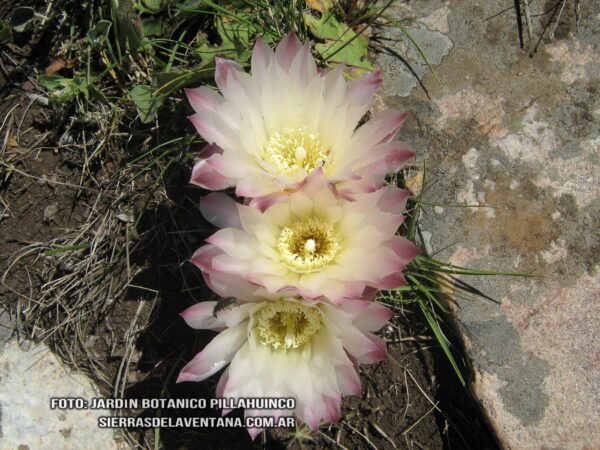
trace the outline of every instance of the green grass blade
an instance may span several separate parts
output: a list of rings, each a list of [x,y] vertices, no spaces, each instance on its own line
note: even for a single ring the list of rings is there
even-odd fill
[[[430,308],[421,301],[419,303],[420,308],[433,332],[436,338],[458,377],[462,385],[467,386],[459,367],[448,345],[447,339],[442,331],[436,316],[435,317]]]
[[[91,247],[91,244],[87,243],[83,244],[76,245],[68,246],[67,246],[46,251],[46,252],[43,253],[43,256],[50,256],[62,253],[79,250],[83,249],[87,249]]]

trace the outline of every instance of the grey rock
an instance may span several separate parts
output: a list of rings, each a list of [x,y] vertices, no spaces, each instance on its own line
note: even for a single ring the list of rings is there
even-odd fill
[[[437,31],[431,31],[423,25],[405,27],[405,33],[396,28],[388,31],[384,40],[385,44],[382,51],[377,57],[377,65],[383,69],[386,74],[381,91],[383,95],[397,94],[402,96],[408,95],[419,82],[420,78],[429,70],[427,64],[439,64],[452,47],[452,43],[448,37]],[[422,58],[421,51],[427,58],[427,62]]]
[[[7,310],[0,310],[0,353],[5,343],[9,341],[13,334],[13,331],[15,327],[14,321]]]
[[[88,379],[84,375],[68,372],[45,344],[34,345],[30,343],[28,351],[23,351],[17,340],[11,340],[0,347],[0,448],[7,449],[27,448],[36,449],[118,449],[112,430],[98,428],[97,423],[99,416],[111,415],[109,411],[95,410],[66,410],[50,409],[50,397],[78,397],[88,400],[98,394]]]
[[[412,17],[416,28],[443,34],[452,45],[444,56],[443,45],[433,54],[439,79],[423,71],[423,88],[413,88],[407,97],[407,82],[395,73],[384,75],[392,81],[386,88],[387,102],[397,107],[399,103],[412,114],[399,136],[414,146],[420,163],[426,160],[430,178],[438,183],[426,194],[429,201],[443,204],[424,213],[421,225],[432,235],[428,242],[434,252],[453,242],[459,243],[441,254],[443,258],[459,265],[494,270],[535,274],[539,278],[499,277],[465,277],[466,281],[501,303],[462,301],[455,313],[462,326],[462,336],[476,373],[471,387],[484,408],[504,447],[512,449],[562,448],[567,449],[600,448],[600,235],[600,51],[600,16],[590,3],[581,3],[580,33],[576,34],[573,13],[564,13],[553,40],[544,39],[533,59],[529,55],[537,39],[533,37],[520,50],[514,10],[496,16],[507,7],[506,2],[412,2],[394,11],[398,18]],[[533,30],[540,32],[547,18],[534,16]]]

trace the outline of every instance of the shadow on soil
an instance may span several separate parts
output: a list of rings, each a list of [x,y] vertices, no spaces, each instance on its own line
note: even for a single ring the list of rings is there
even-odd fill
[[[206,287],[199,270],[188,261],[193,253],[215,229],[201,217],[198,205],[200,197],[206,193],[189,185],[189,169],[182,166],[172,166],[165,175],[165,183],[170,202],[146,211],[141,218],[138,228],[141,241],[131,259],[132,263],[146,268],[134,280],[125,300],[136,302],[142,299],[155,302],[149,325],[138,337],[136,347],[141,354],[136,368],[144,379],[130,385],[126,391],[126,398],[214,398],[214,390],[219,374],[201,383],[175,383],[180,370],[202,348],[214,337],[215,332],[194,330],[187,326],[179,314],[188,307],[201,301],[217,299],[216,294]],[[129,430],[139,441],[154,446],[158,438],[161,448],[169,449],[184,448],[250,448],[252,444],[245,429],[221,429],[218,433],[211,429],[164,429],[159,430]],[[221,417],[220,410],[208,409],[178,409],[146,410],[141,413],[140,417]]]

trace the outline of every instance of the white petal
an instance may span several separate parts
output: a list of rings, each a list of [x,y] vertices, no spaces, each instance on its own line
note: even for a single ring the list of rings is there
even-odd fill
[[[221,229],[209,237],[206,242],[215,245],[228,254],[236,258],[244,260],[250,260],[254,258],[256,254],[256,250],[258,246],[258,242],[254,236],[239,228],[230,227]]]
[[[244,322],[234,327],[226,330],[218,335],[199,353],[184,367],[180,373],[177,381],[201,381],[217,372],[230,362],[233,357],[243,343],[247,338],[247,327]]]
[[[241,228],[240,220],[236,202],[228,195],[221,193],[214,193],[203,197],[200,201],[200,210],[205,219],[214,225],[220,228],[231,227]]]

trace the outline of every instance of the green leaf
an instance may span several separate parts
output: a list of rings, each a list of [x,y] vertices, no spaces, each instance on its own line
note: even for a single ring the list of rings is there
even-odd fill
[[[184,17],[187,16],[200,14],[209,12],[210,13],[214,12],[221,17],[231,17],[235,18],[238,16],[235,11],[240,9],[247,5],[244,4],[238,4],[236,5],[234,0],[227,0],[228,6],[233,8],[229,8],[221,5],[218,3],[226,3],[218,0],[214,2],[210,0],[185,0],[180,3],[176,4],[177,8]],[[249,0],[242,0],[246,4]]]
[[[250,60],[252,44],[251,42],[255,32],[252,25],[252,20],[244,14],[240,13],[239,18],[231,21],[226,21],[220,18],[216,23],[216,28],[222,43],[216,46],[211,46],[206,43],[197,48],[196,53],[201,59],[204,65],[213,61],[217,55],[237,60],[240,64],[244,64]]]
[[[135,104],[139,114],[142,123],[150,123],[156,116],[158,109],[161,105],[164,98],[162,95],[155,95],[152,87],[145,85],[139,85],[131,89],[129,93]]]
[[[193,70],[172,70],[168,72],[160,72],[155,74],[153,79],[152,86],[155,90],[155,94],[167,95],[184,87],[191,85],[195,85],[202,81],[214,78],[214,65],[210,64]]]
[[[146,17],[142,19],[142,26],[143,32],[145,36],[163,36],[165,29],[164,19],[159,17]]]
[[[81,92],[79,84],[75,82],[75,78],[66,78],[59,75],[43,75],[39,77],[38,83],[49,91],[51,101],[58,103],[64,103],[69,101],[76,97]]]
[[[204,10],[205,6],[202,0],[183,0],[175,5],[179,11],[178,15],[185,18],[197,15],[199,10],[200,11]]]
[[[349,44],[338,41],[328,41],[325,43],[316,44],[315,50],[320,53],[324,60],[327,60],[367,70],[373,70],[374,66],[367,58],[368,43],[366,46],[357,45],[353,42]]]
[[[108,34],[112,25],[111,21],[105,20],[101,20],[92,28],[87,32],[87,37],[91,44],[95,47],[101,47],[106,41],[108,37]]]
[[[211,46],[207,43],[204,43],[195,50],[195,54],[200,58],[203,64],[208,64],[213,62],[217,56],[231,56],[233,52],[233,49],[225,49],[221,46]]]
[[[43,75],[39,77],[38,83],[45,88],[50,90],[54,90],[62,88],[65,86],[67,79],[59,75]]]
[[[325,43],[319,43],[315,45],[315,49],[320,55],[325,60],[341,63],[368,70],[374,69],[374,66],[368,61],[367,56],[369,41],[367,37],[362,35],[358,35],[349,27],[345,24],[338,21],[333,13],[322,16],[320,19],[309,14],[305,14],[305,23],[312,34],[316,37],[325,41]]]
[[[10,23],[13,29],[17,32],[23,32],[27,27],[33,20],[35,16],[35,10],[30,7],[16,7],[12,12],[10,16]]]
[[[164,9],[167,5],[169,1],[163,0],[141,0],[141,4],[140,6],[146,10],[146,11],[155,13],[159,12]]]
[[[225,22],[223,19],[218,20],[216,25],[217,31],[222,41],[222,45],[232,47],[236,49],[247,49],[250,44],[250,37],[252,33],[252,22],[251,18],[244,14],[240,14],[239,20]]]
[[[336,18],[334,14],[323,15],[320,19],[310,14],[304,14],[305,22],[311,33],[317,38],[327,40],[337,40],[341,38],[344,33],[349,34],[348,39],[356,34],[348,26],[339,22]]]
[[[51,101],[57,103],[63,103],[68,102],[77,96],[82,94],[88,99],[90,92],[93,88],[93,84],[100,80],[100,75],[93,74],[88,78],[79,74],[74,76],[73,78],[66,78],[59,75],[43,75],[39,77],[38,83],[49,91]]]
[[[122,45],[126,43],[128,48],[132,53],[136,53],[142,45],[143,35],[141,20],[130,0],[120,0],[115,12],[117,32]]]

